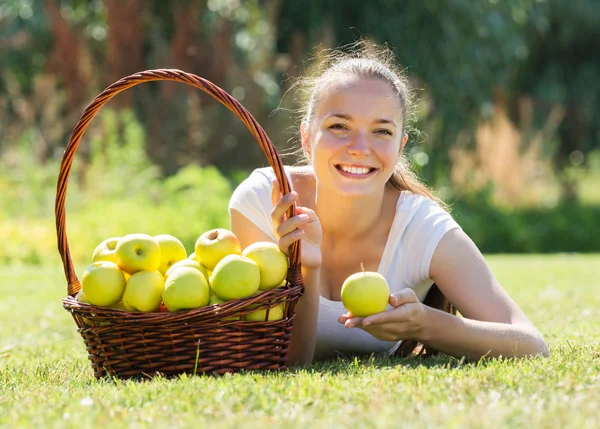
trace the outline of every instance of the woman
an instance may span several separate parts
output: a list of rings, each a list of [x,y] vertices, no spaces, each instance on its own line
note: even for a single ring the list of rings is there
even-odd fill
[[[312,82],[310,95],[300,129],[302,148],[309,161],[309,166],[285,168],[293,190],[282,197],[271,168],[256,169],[235,191],[230,202],[231,229],[239,238],[243,248],[256,241],[275,241],[286,254],[291,243],[302,239],[301,264],[306,290],[296,306],[296,319],[289,352],[289,365],[303,364],[344,354],[392,352],[402,343],[417,342],[450,355],[477,359],[483,356],[517,356],[548,355],[548,349],[541,335],[498,283],[479,250],[427,188],[412,174],[402,153],[408,137],[405,131],[410,113],[410,94],[405,79],[395,71],[389,51],[364,45],[352,54],[334,53],[326,70]],[[340,295],[342,283],[349,275],[360,271],[363,262],[365,271],[377,271],[386,277],[391,291],[388,310],[365,318],[353,317],[345,312]],[[424,305],[423,301],[434,283],[464,318]],[[287,220],[284,214],[291,204],[297,204],[297,215]]]

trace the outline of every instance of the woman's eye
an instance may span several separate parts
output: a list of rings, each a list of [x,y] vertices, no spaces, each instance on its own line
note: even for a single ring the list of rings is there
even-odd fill
[[[387,129],[380,129],[376,130],[376,133],[385,135],[392,136],[393,134],[393,132]]]
[[[348,130],[348,129],[345,125],[338,123],[337,124],[333,124],[330,126],[329,127],[330,130],[343,131]]]

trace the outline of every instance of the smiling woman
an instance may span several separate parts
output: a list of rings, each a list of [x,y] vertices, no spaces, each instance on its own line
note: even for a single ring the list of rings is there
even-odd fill
[[[292,243],[301,240],[302,250],[301,259],[305,290],[296,307],[296,318],[288,359],[290,364],[300,364],[347,354],[409,352],[419,343],[448,354],[476,359],[482,356],[519,356],[548,354],[545,342],[520,309],[497,282],[479,250],[446,210],[444,205],[411,171],[403,151],[408,138],[406,131],[411,114],[411,98],[406,79],[395,70],[392,53],[362,41],[350,54],[335,52],[327,58],[325,70],[315,78],[308,80],[310,91],[300,128],[302,149],[308,162],[306,167],[285,167],[293,191],[283,196],[271,168],[257,169],[236,189],[230,201],[231,228],[244,248],[257,241],[274,241],[286,253]],[[341,301],[341,287],[347,277],[361,270],[361,263],[366,271],[377,272],[385,277],[390,287],[389,305],[385,311],[363,318],[347,314]],[[285,213],[291,205],[296,205],[296,215],[288,219]],[[451,307],[450,301],[465,318],[447,312]],[[435,306],[426,305],[437,292],[438,298]]]

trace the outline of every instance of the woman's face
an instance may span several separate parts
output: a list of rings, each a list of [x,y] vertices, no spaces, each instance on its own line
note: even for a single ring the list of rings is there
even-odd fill
[[[303,129],[302,136],[303,147],[309,153],[319,185],[335,191],[347,197],[356,197],[381,192],[393,173],[401,149],[406,141],[403,132],[403,119],[400,111],[398,97],[390,84],[381,80],[352,77],[334,81],[329,87],[315,106],[313,116],[308,128]]]

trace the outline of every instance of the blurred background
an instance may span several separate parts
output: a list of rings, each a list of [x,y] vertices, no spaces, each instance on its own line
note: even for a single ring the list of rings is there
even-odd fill
[[[367,38],[390,46],[418,93],[417,118],[407,152],[416,171],[451,205],[453,215],[484,253],[600,252],[600,5],[597,0],[343,0],[0,0],[0,264],[59,264],[54,223],[54,202],[60,162],[70,134],[86,106],[107,86],[123,77],[145,69],[176,68],[207,78],[239,100],[263,126],[287,164],[298,161],[291,154],[298,139],[298,98],[288,91],[296,77],[311,73],[311,59],[319,57],[319,51]],[[111,100],[93,120],[81,142],[71,173],[67,198],[67,231],[75,263],[89,264],[94,247],[105,238],[133,232],[173,234],[182,240],[191,254],[196,237],[211,227],[228,227],[227,203],[233,189],[251,170],[268,164],[258,145],[237,117],[206,94],[186,85],[158,81],[134,87]]]

